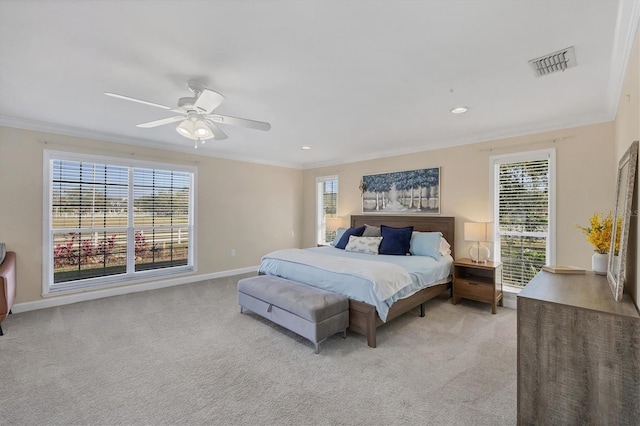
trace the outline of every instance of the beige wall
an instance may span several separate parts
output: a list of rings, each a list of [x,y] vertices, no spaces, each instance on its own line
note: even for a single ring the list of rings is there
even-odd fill
[[[70,151],[115,157],[137,158],[149,161],[194,165],[198,168],[196,221],[197,237],[197,275],[244,268],[258,265],[262,254],[278,248],[301,246],[302,170],[297,170],[131,146],[9,128],[0,126],[0,241],[5,242],[8,250],[17,252],[18,287],[16,303],[41,300],[42,272],[43,150]],[[236,257],[230,257],[231,249],[236,249]]]
[[[616,117],[615,130],[616,164],[626,151],[632,142],[640,139],[640,30],[636,36],[626,72]],[[638,260],[640,244],[640,233],[638,229],[638,205],[640,198],[640,187],[637,176],[635,184],[636,190],[634,210],[632,217],[632,225],[630,229],[629,258],[625,287],[625,291],[630,293],[637,306],[640,306],[640,264]],[[636,175],[640,174],[639,169]]]
[[[632,141],[640,139],[640,47],[637,35],[615,122],[600,124],[393,157],[312,169],[304,171],[192,155],[9,128],[0,127],[0,240],[18,254],[19,287],[16,302],[41,300],[42,254],[42,153],[44,149],[127,157],[134,156],[143,160],[196,165],[198,169],[197,221],[198,275],[244,268],[257,265],[262,254],[277,248],[315,245],[315,177],[338,174],[340,189],[338,204],[339,214],[346,219],[349,215],[361,213],[360,180],[366,174],[434,167],[441,167],[441,215],[456,217],[456,257],[466,256],[468,245],[463,239],[463,222],[489,220],[491,211],[489,172],[489,157],[496,155],[555,147],[557,151],[557,264],[567,264],[590,268],[591,247],[574,225],[585,224],[592,212],[613,209],[617,162]],[[640,272],[637,257],[640,243],[635,212],[632,239],[628,287],[637,303]],[[230,257],[230,249],[236,249],[236,257]],[[640,184],[635,190],[640,195]]]
[[[596,211],[605,211],[613,208],[615,179],[614,152],[614,122],[600,124],[487,142],[445,149],[441,149],[387,158],[305,170],[304,175],[304,246],[314,246],[315,179],[319,176],[339,175],[338,215],[344,217],[362,212],[359,184],[363,175],[435,167],[441,167],[441,215],[456,217],[456,257],[466,257],[469,244],[463,240],[463,222],[468,221],[481,221],[490,220],[491,210],[490,187],[490,156],[555,147],[557,172],[557,234],[557,250],[556,263],[574,265],[590,269],[593,250],[575,224],[587,225],[588,218]]]

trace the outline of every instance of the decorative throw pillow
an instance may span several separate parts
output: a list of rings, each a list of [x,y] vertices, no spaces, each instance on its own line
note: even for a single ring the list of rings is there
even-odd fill
[[[361,235],[364,237],[379,237],[381,236],[381,232],[380,227],[376,226],[373,226],[365,224],[365,230],[363,234]]]
[[[340,240],[342,236],[346,230],[347,229],[343,227],[339,227],[336,232],[336,236],[334,240],[330,243],[330,245],[335,246]]]
[[[364,224],[363,226],[356,228],[350,228],[346,230],[345,231],[338,242],[335,246],[337,248],[341,249],[345,249],[346,246],[349,240],[350,235],[351,236],[361,236],[365,229],[365,228]]]
[[[405,255],[410,253],[410,243],[413,230],[413,226],[401,228],[395,228],[381,225],[381,232],[382,240],[380,246],[379,253],[389,255]]]
[[[413,232],[410,242],[410,254],[418,256],[428,256],[438,260],[441,256],[440,251],[440,241],[442,237],[440,232]]]
[[[451,253],[450,245],[444,237],[440,237],[440,246],[439,251],[442,256],[448,255],[452,254]]]
[[[361,253],[377,255],[382,237],[363,237],[365,236],[358,237],[354,236],[350,236],[349,241],[345,247],[345,251],[348,251]]]

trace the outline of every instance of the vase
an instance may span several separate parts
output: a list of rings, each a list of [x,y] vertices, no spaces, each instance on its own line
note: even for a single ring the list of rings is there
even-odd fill
[[[599,275],[606,275],[607,271],[608,254],[594,253],[592,257],[592,271]]]

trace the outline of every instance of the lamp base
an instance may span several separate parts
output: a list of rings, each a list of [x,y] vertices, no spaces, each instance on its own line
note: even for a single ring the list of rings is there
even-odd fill
[[[490,257],[490,251],[488,247],[480,245],[480,243],[476,243],[478,244],[470,247],[469,252],[469,256],[473,262],[480,263],[486,263]]]

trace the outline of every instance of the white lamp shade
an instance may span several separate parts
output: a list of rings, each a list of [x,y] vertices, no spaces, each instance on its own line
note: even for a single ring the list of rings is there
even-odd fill
[[[337,217],[327,217],[325,220],[325,225],[326,229],[330,231],[334,231],[336,230],[341,226],[342,222],[341,218]]]
[[[466,241],[490,241],[489,238],[491,238],[489,224],[484,222],[465,222],[464,225],[464,237]]]

